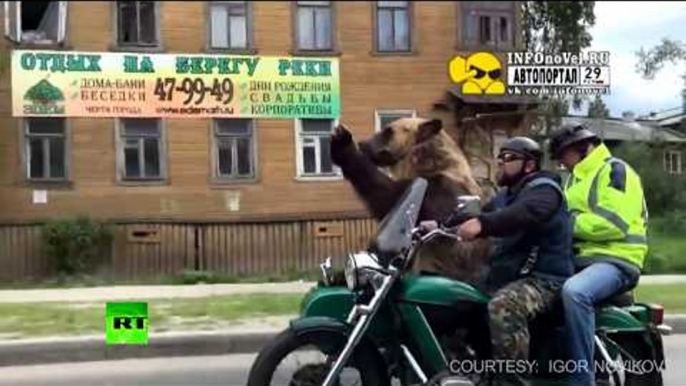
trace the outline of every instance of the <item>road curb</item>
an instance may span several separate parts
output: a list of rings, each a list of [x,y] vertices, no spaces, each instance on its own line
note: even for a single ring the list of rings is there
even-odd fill
[[[162,357],[215,355],[256,353],[282,330],[275,328],[256,332],[199,332],[150,334],[148,346],[105,346],[104,336],[8,341],[0,342],[0,366],[33,365],[66,362],[100,361],[107,360]],[[686,315],[666,315],[664,323],[673,329],[673,334],[686,334]]]
[[[97,361],[139,358],[214,355],[253,353],[257,352],[267,343],[272,340],[281,331],[275,329],[261,332],[245,333],[195,333],[160,335],[150,335],[148,346],[126,345],[106,346],[103,337],[68,338],[35,340],[28,341],[24,340],[0,342],[0,366],[28,365],[67,362]]]

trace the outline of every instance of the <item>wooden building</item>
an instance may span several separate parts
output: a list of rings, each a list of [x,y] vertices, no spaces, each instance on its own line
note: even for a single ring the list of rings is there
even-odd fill
[[[331,164],[328,153],[328,134],[337,121],[347,123],[358,140],[369,137],[385,123],[400,116],[440,117],[469,154],[479,178],[493,177],[491,158],[500,133],[522,130],[527,124],[526,105],[506,98],[464,98],[448,76],[448,63],[455,55],[481,50],[500,52],[522,50],[521,13],[518,2],[414,2],[392,1],[368,2],[3,2],[1,22],[5,35],[0,47],[0,278],[40,277],[49,270],[39,238],[42,221],[83,213],[116,224],[115,247],[107,270],[118,277],[137,278],[174,273],[184,269],[212,270],[229,274],[275,273],[316,268],[321,258],[364,247],[375,227],[349,185]],[[263,119],[45,118],[15,117],[12,113],[12,86],[10,57],[13,50],[235,55],[338,58],[340,65],[340,117],[336,119]],[[481,113],[491,113],[491,119],[473,119]]]

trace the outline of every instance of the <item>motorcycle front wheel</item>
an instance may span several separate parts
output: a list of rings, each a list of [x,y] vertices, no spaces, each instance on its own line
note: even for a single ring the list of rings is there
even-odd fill
[[[281,333],[260,352],[250,371],[247,386],[321,386],[334,362],[346,344],[347,338],[342,334],[325,330],[315,330],[302,333],[296,335],[292,330],[288,329]],[[385,365],[380,367],[375,349],[365,346],[358,346],[334,384],[338,386],[389,386]]]

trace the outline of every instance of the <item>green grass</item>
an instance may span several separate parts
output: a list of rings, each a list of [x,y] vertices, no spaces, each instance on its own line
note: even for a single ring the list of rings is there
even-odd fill
[[[686,274],[686,240],[683,236],[666,234],[660,232],[654,231],[649,234],[649,254],[646,263],[650,273],[666,273],[677,274],[679,273]]]
[[[289,271],[281,274],[263,275],[228,275],[220,273],[188,270],[175,275],[161,276],[150,278],[133,280],[111,279],[95,276],[84,275],[78,276],[60,276],[43,280],[4,282],[0,282],[0,289],[25,289],[76,288],[100,286],[127,285],[169,285],[210,284],[231,284],[281,282],[285,282],[301,280],[308,281],[316,281],[321,278],[320,270],[300,271]]]
[[[249,295],[219,296],[196,299],[161,299],[147,300],[151,332],[185,329],[210,328],[218,323],[222,323],[244,319],[297,314],[302,294],[251,294]],[[105,303],[45,303],[0,303],[0,334],[10,338],[71,335],[105,334]]]
[[[219,296],[190,299],[159,299],[147,300],[149,309],[150,326],[151,332],[203,329],[211,330],[219,328],[227,323],[246,319],[292,315],[297,314],[303,294],[251,294],[247,295]],[[42,303],[0,303],[0,339],[10,339],[49,336],[58,336],[104,334],[105,322],[105,302],[87,303],[46,302]],[[675,284],[671,285],[640,285],[635,292],[637,301],[645,303],[658,303],[664,305],[666,313],[686,313],[686,284]]]
[[[655,303],[663,305],[666,313],[672,314],[679,313],[686,313],[686,296],[683,295],[686,293],[686,285],[682,284],[666,284],[664,285],[640,285],[635,291],[635,295],[636,301],[644,303]]]

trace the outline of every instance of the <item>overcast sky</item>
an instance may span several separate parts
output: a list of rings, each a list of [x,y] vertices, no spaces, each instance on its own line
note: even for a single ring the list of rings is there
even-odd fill
[[[686,2],[662,2],[652,1],[620,2],[596,1],[595,6],[596,23],[591,31],[593,42],[589,50],[606,50],[611,52],[610,62],[611,68],[611,94],[604,99],[609,108],[612,117],[620,117],[623,111],[630,110],[638,115],[681,106],[680,93],[685,81],[680,77],[686,72],[686,66],[684,62],[674,65],[668,62],[652,81],[643,79],[635,70],[637,59],[636,52],[643,46],[646,50],[660,43],[661,39],[666,37],[686,43]]]

